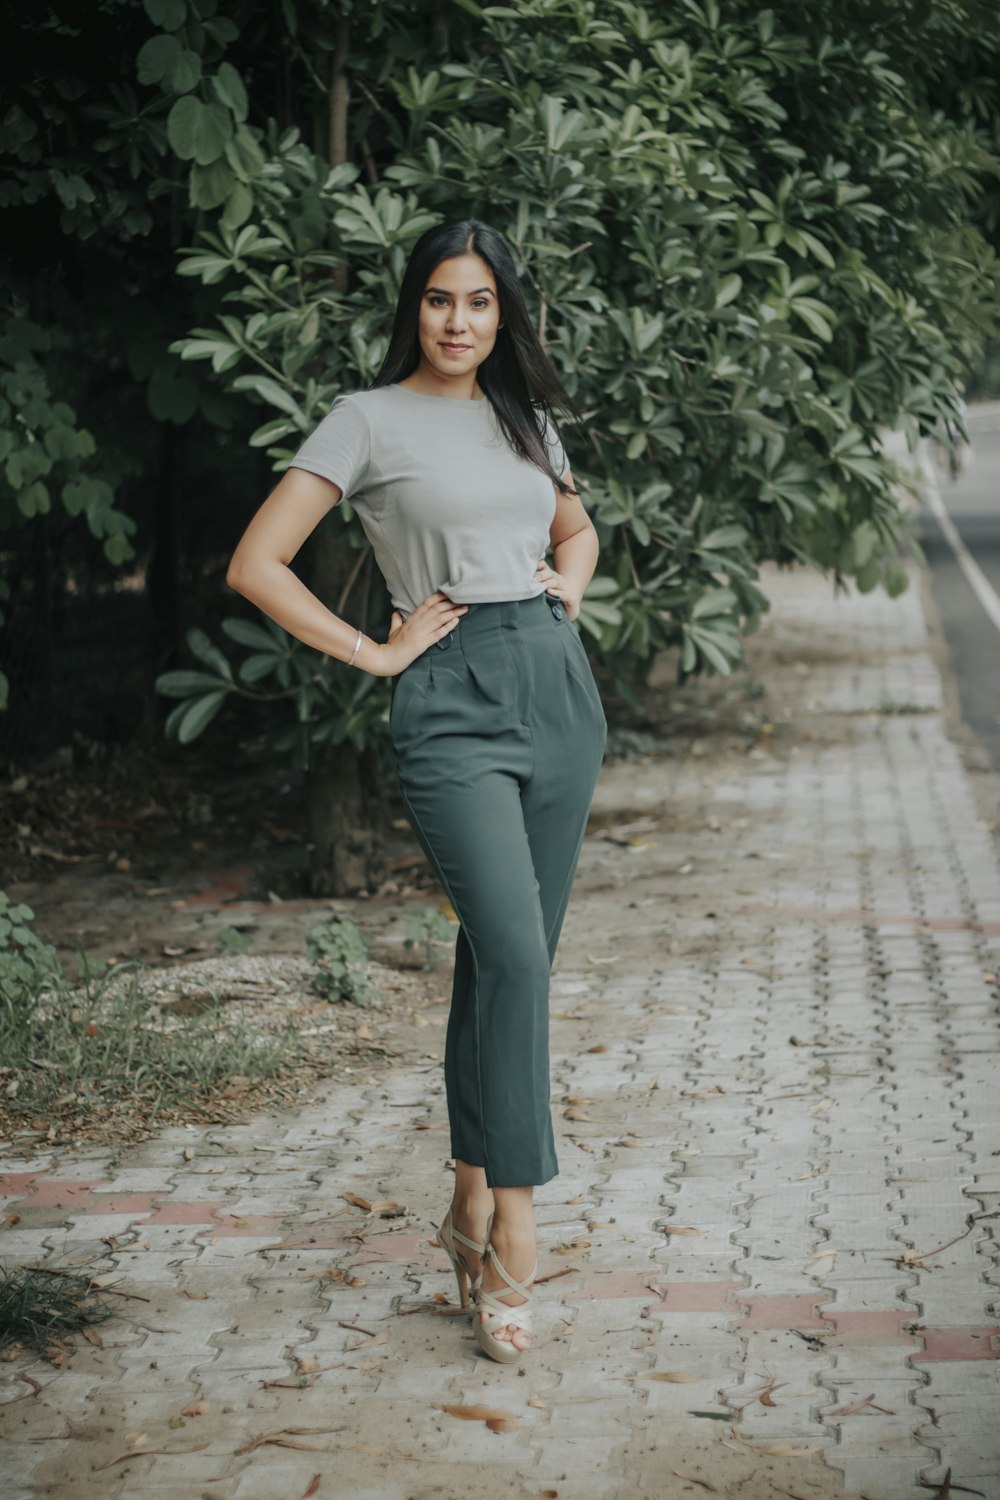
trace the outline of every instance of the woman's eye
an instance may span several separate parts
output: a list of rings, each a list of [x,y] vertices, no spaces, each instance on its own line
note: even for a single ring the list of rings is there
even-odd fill
[[[441,296],[432,294],[430,298],[433,305],[436,305],[443,301],[448,300]],[[475,300],[473,305],[477,307],[486,307],[488,304],[485,299],[480,298]]]

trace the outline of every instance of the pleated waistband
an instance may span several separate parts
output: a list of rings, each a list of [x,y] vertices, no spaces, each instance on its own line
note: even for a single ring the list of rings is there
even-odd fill
[[[476,640],[495,635],[498,629],[527,630],[550,630],[553,620],[561,621],[566,619],[565,607],[558,598],[544,592],[524,599],[472,602],[453,628],[442,638],[427,650],[451,650],[456,640],[472,645]]]

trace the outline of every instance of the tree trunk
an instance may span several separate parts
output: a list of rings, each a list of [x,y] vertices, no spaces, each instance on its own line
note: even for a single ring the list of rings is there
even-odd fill
[[[368,888],[378,876],[385,812],[383,795],[367,773],[367,765],[350,741],[326,753],[321,761],[306,772],[308,816],[313,850],[310,881],[313,896],[347,896]],[[378,638],[379,632],[368,630],[369,568],[363,568],[352,578],[358,559],[329,515],[309,539],[307,555],[310,588],[332,611]],[[348,79],[346,70],[349,38],[349,20],[337,21],[327,104],[328,153],[331,166],[339,164],[348,157]],[[347,290],[346,268],[339,268],[333,278],[339,290]],[[334,671],[357,671],[337,662]]]
[[[319,897],[342,896],[367,892],[374,879],[376,858],[383,842],[369,818],[360,758],[352,744],[345,742],[319,767],[307,773],[306,782],[309,820],[313,848],[309,894]]]

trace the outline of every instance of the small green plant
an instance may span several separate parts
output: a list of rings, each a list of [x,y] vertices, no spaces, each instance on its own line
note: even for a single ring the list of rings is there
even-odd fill
[[[234,953],[243,953],[248,951],[252,946],[253,939],[252,934],[238,928],[230,926],[220,931],[218,935],[219,946],[226,951]]]
[[[0,1002],[9,1016],[19,1013],[26,1003],[31,1003],[39,992],[49,985],[57,984],[64,976],[54,947],[43,942],[28,925],[34,918],[34,910],[25,904],[13,904],[4,890],[0,890]]]
[[[424,948],[424,969],[436,968],[439,955],[434,945],[453,941],[456,926],[438,907],[428,906],[420,912],[411,912],[406,914],[403,947],[408,950],[422,943]]]
[[[113,1316],[113,1309],[99,1298],[91,1299],[92,1284],[89,1278],[72,1273],[21,1266],[9,1270],[0,1264],[0,1349],[15,1343],[48,1354],[54,1339],[61,1341],[75,1332]]]
[[[369,939],[354,922],[334,915],[328,922],[315,925],[307,936],[306,949],[308,958],[317,967],[311,981],[314,989],[333,1003],[350,1001],[364,1007],[378,992],[366,974]]]

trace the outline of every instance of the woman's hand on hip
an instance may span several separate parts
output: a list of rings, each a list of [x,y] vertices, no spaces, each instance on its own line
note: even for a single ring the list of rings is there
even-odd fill
[[[467,604],[455,603],[438,590],[424,599],[404,620],[398,610],[392,610],[388,638],[384,648],[387,664],[391,664],[388,675],[394,675],[403,670],[426,649],[449,633],[468,608]]]
[[[580,611],[580,600],[571,590],[567,580],[560,574],[554,571],[543,558],[536,566],[535,581],[545,583],[546,593],[559,599],[565,607],[569,620],[575,620]]]

